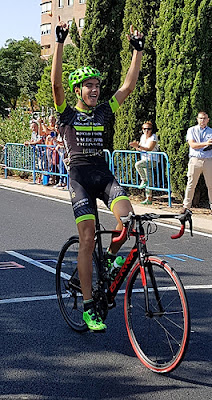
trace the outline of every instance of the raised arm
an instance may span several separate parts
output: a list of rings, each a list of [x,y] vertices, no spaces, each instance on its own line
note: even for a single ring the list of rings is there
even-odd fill
[[[120,106],[128,96],[134,89],[138,78],[140,69],[141,61],[143,53],[142,51],[144,46],[144,38],[143,34],[137,31],[138,30],[133,31],[133,26],[131,26],[130,29],[130,35],[127,35],[127,37],[130,42],[134,48],[133,52],[132,61],[123,84],[118,90],[115,94],[115,96],[119,104]]]
[[[56,40],[55,49],[53,57],[51,76],[51,77],[53,96],[55,104],[59,106],[63,104],[65,97],[64,90],[62,84],[62,59],[64,42],[68,34],[68,29],[67,25],[63,22],[59,22],[59,23],[56,28]]]

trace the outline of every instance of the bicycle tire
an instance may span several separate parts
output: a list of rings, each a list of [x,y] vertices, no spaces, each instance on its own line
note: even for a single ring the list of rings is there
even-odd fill
[[[190,330],[190,317],[188,304],[185,291],[181,281],[175,270],[166,263],[157,258],[149,257],[145,267],[146,275],[146,279],[148,290],[149,304],[152,314],[148,316],[145,307],[145,298],[141,276],[140,263],[136,264],[129,276],[126,287],[124,305],[125,321],[129,338],[132,346],[137,356],[146,367],[154,372],[161,373],[167,373],[174,370],[182,361],[186,351],[189,342]],[[157,313],[159,301],[156,299],[149,273],[148,263],[152,266],[158,289],[159,297],[164,311]]]
[[[77,266],[77,260],[79,248],[79,236],[73,236],[65,243],[61,250],[59,254],[57,263],[56,268],[56,292],[60,310],[65,320],[70,327],[76,331],[83,332],[87,330],[87,324],[83,320],[83,300]],[[93,263],[96,264],[96,254],[94,251],[93,258]],[[94,281],[96,279],[95,272],[96,268],[92,268],[94,269],[93,277]]]

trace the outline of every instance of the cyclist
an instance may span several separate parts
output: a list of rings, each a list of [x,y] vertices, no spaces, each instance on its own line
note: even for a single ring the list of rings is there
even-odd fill
[[[62,63],[63,45],[68,33],[68,26],[63,22],[59,22],[56,28],[56,42],[52,66],[51,79],[55,106],[60,115],[60,130],[69,159],[70,169],[70,190],[72,205],[79,234],[78,270],[83,296],[84,309],[83,319],[91,330],[98,331],[104,330],[106,326],[95,309],[95,304],[92,298],[92,255],[94,248],[95,220],[95,204],[96,198],[102,199],[108,207],[112,210],[117,221],[117,229],[123,228],[119,217],[128,215],[130,211],[133,211],[132,206],[124,190],[118,183],[110,171],[104,159],[103,150],[103,143],[104,127],[121,104],[134,89],[139,75],[144,39],[143,34],[130,28],[130,33],[127,37],[134,49],[131,64],[123,84],[114,95],[111,100],[97,106],[100,90],[101,76],[98,70],[89,66],[80,68],[69,75],[69,88],[77,95],[77,103],[74,109],[67,105],[62,84]],[[113,260],[121,245],[113,242],[107,250]]]

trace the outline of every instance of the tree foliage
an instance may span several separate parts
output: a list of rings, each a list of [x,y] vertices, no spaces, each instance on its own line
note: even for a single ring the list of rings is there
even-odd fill
[[[71,25],[71,26],[69,30],[69,34],[72,41],[74,45],[78,48],[80,48],[80,37],[79,33],[75,20],[75,19],[74,17]]]
[[[196,124],[196,117],[199,110],[205,110],[210,114],[212,110],[212,83],[211,79],[212,69],[212,57],[211,48],[212,26],[211,15],[212,5],[211,0],[186,0],[182,1],[170,0],[163,0],[160,7],[159,30],[157,41],[157,125],[159,130],[159,134],[161,150],[167,152],[170,161],[172,189],[183,196],[186,180],[186,176],[188,157],[188,147],[185,142],[186,132],[189,126]]]
[[[123,13],[125,0],[87,0],[86,6],[85,25],[81,37],[80,50],[79,65],[90,65],[99,69],[103,77],[100,100],[103,101],[109,100],[119,87],[120,81],[120,71],[121,67],[120,62],[121,38]],[[112,148],[113,132],[113,127],[114,121],[111,121],[105,134],[105,146],[110,149]]]
[[[31,136],[30,129],[30,123],[31,115],[25,112],[22,107],[18,108],[14,109],[16,110],[11,110],[11,112],[9,117],[4,118],[0,116],[0,144],[13,143],[22,143],[27,140],[29,140]]]
[[[6,47],[0,48],[0,86],[1,90],[0,95],[0,109],[2,116],[4,113],[5,107],[12,108],[16,107],[18,97],[22,94],[30,99],[35,99],[36,83],[38,79],[40,79],[44,66],[44,62],[40,57],[40,46],[33,38],[25,38],[18,41],[14,40],[8,40],[6,43]]]
[[[75,106],[75,96],[71,93],[69,88],[68,81],[69,74],[77,68],[77,64],[78,50],[75,46],[69,44],[64,47],[63,60],[63,66],[62,81],[65,93],[66,98],[68,103]],[[46,66],[40,80],[37,82],[38,90],[36,97],[37,101],[40,106],[49,107],[54,107],[53,97],[52,93],[51,78],[52,58],[50,58],[48,62],[48,66]]]
[[[129,33],[130,25],[144,33],[146,38],[144,54],[142,59],[140,75],[134,92],[126,99],[124,103],[118,111],[115,124],[114,148],[119,149],[129,149],[129,142],[136,137],[139,138],[139,132],[142,123],[146,120],[152,120],[154,125],[155,119],[156,92],[155,88],[156,74],[156,55],[155,51],[156,31],[156,18],[159,7],[159,0],[147,2],[142,0],[138,2],[134,0],[126,0],[124,14],[122,40],[121,62],[122,68],[121,78],[123,82],[131,62],[131,53],[129,43],[126,38],[126,33]]]

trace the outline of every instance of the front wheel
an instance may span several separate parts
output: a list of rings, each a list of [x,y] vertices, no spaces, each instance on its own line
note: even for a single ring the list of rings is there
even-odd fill
[[[183,358],[186,351],[189,340],[190,330],[190,321],[189,310],[186,295],[182,284],[176,272],[164,262],[151,256],[145,264],[146,283],[148,290],[148,295],[149,311],[146,307],[146,297],[144,292],[143,283],[145,280],[139,263],[135,266],[130,275],[126,287],[124,308],[126,325],[129,338],[133,348],[136,354],[140,360],[146,367],[155,372],[164,373],[172,371],[179,365]]]

